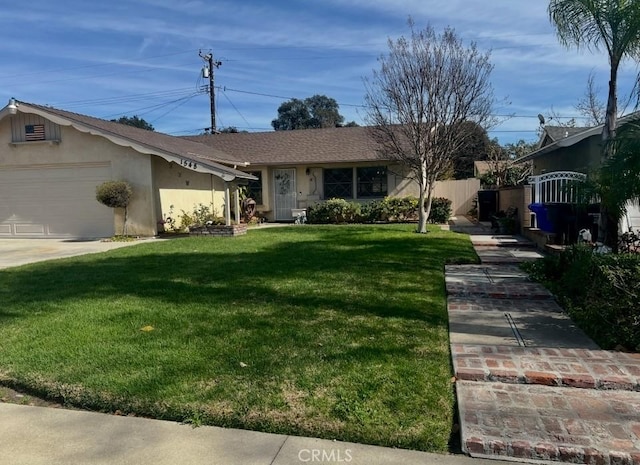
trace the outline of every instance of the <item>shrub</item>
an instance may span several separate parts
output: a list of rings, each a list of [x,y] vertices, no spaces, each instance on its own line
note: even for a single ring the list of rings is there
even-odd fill
[[[124,208],[123,230],[122,235],[126,235],[127,215],[127,210],[132,194],[132,188],[126,181],[107,181],[96,187],[96,197],[97,201],[106,206],[112,208]]]
[[[129,184],[124,181],[107,181],[96,187],[96,199],[105,206],[112,208],[126,208],[128,205],[132,194],[132,190]]]
[[[325,224],[353,223],[359,221],[360,217],[360,205],[354,202],[349,202],[343,199],[334,198],[312,206],[307,209],[307,219],[308,223]]]
[[[404,197],[386,197],[382,200],[375,200],[362,204],[347,201],[343,199],[331,199],[314,205],[308,208],[307,219],[309,223],[323,224],[338,223],[363,223],[386,222],[404,222],[417,220],[417,213],[418,199],[412,196]],[[434,199],[434,204],[439,208],[440,203],[446,203],[450,213],[452,203],[446,199]],[[447,213],[447,219],[451,215]]]
[[[602,255],[594,254],[589,246],[577,245],[568,248],[560,254],[547,257],[541,261],[524,266],[533,278],[543,282],[552,290],[577,324],[603,348],[610,349],[620,346],[630,350],[640,351],[640,315],[637,311],[637,302],[640,298],[640,256],[636,254]]]
[[[432,204],[430,213],[428,219],[429,223],[442,224],[446,224],[449,220],[452,214],[452,201],[446,198],[440,197],[436,197],[432,199]]]
[[[205,205],[201,203],[195,205],[190,213],[182,209],[177,218],[173,216],[173,206],[171,206],[169,214],[164,221],[165,226],[167,230],[175,232],[186,231],[189,227],[198,226],[202,226],[211,221],[214,224],[224,224],[225,222],[224,218],[220,218],[217,214],[216,210],[210,205]]]
[[[386,197],[383,201],[384,210],[386,217],[384,220],[389,221],[398,222],[413,221],[417,219],[417,215],[418,199],[412,196],[407,196],[405,197]]]
[[[383,201],[376,200],[360,205],[360,217],[358,222],[367,223],[371,223],[378,222],[386,220],[386,216]]]

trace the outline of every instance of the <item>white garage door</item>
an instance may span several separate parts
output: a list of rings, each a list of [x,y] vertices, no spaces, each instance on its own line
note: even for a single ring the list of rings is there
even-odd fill
[[[65,237],[80,238],[107,237],[114,235],[114,217],[113,210],[98,203],[95,197],[96,186],[105,181],[111,179],[111,169],[109,164],[77,165],[64,164],[25,169],[12,167],[0,168],[0,237],[44,237],[57,238]]]

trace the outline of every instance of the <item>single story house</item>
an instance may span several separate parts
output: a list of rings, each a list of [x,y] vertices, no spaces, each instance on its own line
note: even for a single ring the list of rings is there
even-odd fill
[[[392,196],[418,195],[418,184],[408,178],[406,169],[389,158],[383,158],[377,151],[377,143],[370,138],[366,127],[331,128],[253,133],[228,133],[187,136],[185,138],[214,148],[249,162],[249,166],[243,169],[257,178],[248,184],[249,195],[257,201],[257,210],[271,221],[291,220],[292,209],[302,209],[320,200],[340,198],[361,202]]]
[[[587,174],[600,166],[601,160],[602,136],[603,125],[586,128],[581,127],[575,128],[567,127],[545,126],[540,140],[540,144],[538,149],[518,159],[517,163],[531,161],[533,166],[530,182],[533,186],[533,194],[532,201],[539,203],[571,203],[577,201],[566,188],[568,181],[583,179]],[[621,232],[640,229],[640,208],[635,203],[629,203],[626,214],[621,223],[620,228]],[[621,125],[633,118],[637,118],[640,114],[634,113],[619,119],[618,124]]]
[[[8,105],[0,110],[0,237],[44,238],[49,237],[108,237],[121,232],[123,212],[105,207],[97,202],[94,192],[97,186],[107,180],[125,180],[133,187],[133,196],[128,211],[128,234],[152,237],[157,234],[168,216],[193,211],[198,204],[210,206],[230,224],[233,212],[236,222],[240,219],[239,192],[244,186],[257,204],[257,210],[269,221],[292,221],[296,213],[318,201],[334,198],[365,202],[390,196],[418,196],[418,184],[410,178],[408,169],[392,159],[381,157],[366,127],[351,127],[253,133],[230,133],[177,137],[54,108],[11,99]],[[434,195],[452,199],[455,214],[466,214],[479,187],[479,180],[439,182]]]
[[[178,214],[183,210],[191,212],[196,204],[211,205],[230,222],[230,212],[233,207],[232,193],[238,186],[257,179],[241,169],[247,166],[245,162],[208,145],[49,107],[13,100],[0,111],[0,237],[44,238],[49,237],[109,237],[120,231],[122,213],[99,204],[96,199],[95,187],[107,180],[125,180],[133,187],[133,197],[129,208],[128,234],[150,236],[157,234],[161,221],[172,210]]]

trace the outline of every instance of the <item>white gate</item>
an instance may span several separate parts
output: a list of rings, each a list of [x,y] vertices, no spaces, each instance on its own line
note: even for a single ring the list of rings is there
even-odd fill
[[[292,209],[297,208],[296,183],[296,169],[276,169],[274,172],[274,183],[275,217],[276,221],[289,221],[293,219],[292,213]]]
[[[572,183],[583,181],[586,179],[586,175],[582,173],[566,171],[557,171],[534,176],[530,176],[527,181],[533,185],[533,203],[576,203],[578,199],[577,193],[575,187]]]

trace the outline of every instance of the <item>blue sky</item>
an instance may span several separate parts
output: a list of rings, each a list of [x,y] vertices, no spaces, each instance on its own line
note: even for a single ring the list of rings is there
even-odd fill
[[[605,54],[565,49],[559,45],[546,13],[546,0],[276,0],[268,1],[246,0],[112,0],[108,2],[89,2],[85,0],[32,0],[28,2],[5,2],[0,19],[0,102],[6,102],[10,97],[108,119],[136,114],[151,122],[157,130],[177,135],[197,133],[209,125],[209,99],[200,89],[206,82],[199,77],[203,63],[197,51],[210,51],[224,64],[216,71],[217,127],[232,126],[252,131],[269,131],[279,105],[288,98],[324,94],[336,99],[345,118],[362,124],[367,110],[361,107],[364,95],[363,77],[368,77],[378,67],[377,58],[387,51],[387,39],[408,34],[407,19],[411,15],[419,29],[430,22],[438,31],[451,25],[466,42],[475,41],[481,49],[491,50],[492,80],[497,100],[496,115],[512,115],[489,133],[504,142],[537,140],[538,113],[548,115],[552,108],[559,116],[576,116],[575,104],[584,93],[589,72],[593,71],[603,100],[606,96],[608,64]],[[636,70],[635,65],[624,65],[620,82],[621,93],[629,92]]]

